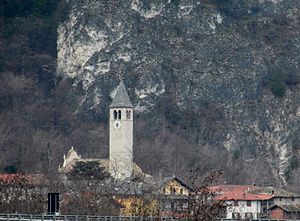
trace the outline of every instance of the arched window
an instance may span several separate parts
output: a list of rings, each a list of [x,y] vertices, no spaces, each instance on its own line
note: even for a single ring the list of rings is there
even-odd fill
[[[131,116],[131,112],[132,111],[128,110],[126,112],[126,119],[129,120],[130,120]]]
[[[121,110],[118,111],[119,118],[121,121]]]
[[[114,119],[116,120],[117,119],[117,115],[118,115],[116,110],[114,110]]]

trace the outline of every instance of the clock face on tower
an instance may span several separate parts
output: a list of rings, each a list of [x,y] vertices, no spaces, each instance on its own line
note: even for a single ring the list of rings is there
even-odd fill
[[[114,127],[115,129],[119,129],[121,127],[121,123],[119,121],[115,121],[114,123]]]

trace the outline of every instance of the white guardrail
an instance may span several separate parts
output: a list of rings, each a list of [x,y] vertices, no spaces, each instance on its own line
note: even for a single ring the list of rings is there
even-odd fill
[[[23,214],[0,214],[0,221],[187,221],[189,220],[185,218],[163,217],[136,217],[116,216],[100,216],[78,215],[45,215]],[[249,219],[246,221],[300,221],[300,220],[293,220],[271,219]],[[217,219],[214,221],[240,221],[242,220],[236,219]]]
[[[169,217],[135,217],[115,216],[99,216],[77,215],[45,215],[23,214],[0,214],[0,221],[175,221],[176,219],[177,218]]]

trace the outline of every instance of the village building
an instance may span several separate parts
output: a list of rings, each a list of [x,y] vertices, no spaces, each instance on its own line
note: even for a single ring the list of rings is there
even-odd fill
[[[272,219],[295,219],[295,217],[300,218],[300,195],[296,193],[290,192],[279,188],[269,187],[261,187],[253,192],[258,193],[265,193],[270,194],[273,196],[270,200],[263,202],[262,206],[263,212],[263,217],[269,218]]]
[[[109,172],[112,177],[119,180],[123,180],[128,178],[137,177],[141,178],[149,175],[143,173],[139,166],[133,162],[133,117],[134,119],[133,110],[133,106],[130,100],[125,87],[123,81],[121,81],[116,90],[116,92],[112,102],[109,108],[109,159],[87,158],[83,158],[75,151],[73,147],[68,151],[67,155],[64,155],[64,161],[62,167],[59,167],[59,171],[64,173],[68,173],[78,161],[88,162],[91,161],[98,161],[102,167],[104,167],[107,172]]]
[[[273,206],[269,208],[267,214],[267,218],[272,219],[278,219],[299,220],[300,218],[300,205],[273,205]]]
[[[173,176],[167,177],[163,177],[162,180],[162,187],[160,193],[160,201],[162,213],[163,215],[168,216],[178,217],[182,216],[188,212],[188,200],[190,195],[193,191],[186,183],[174,175]]]
[[[267,194],[272,195],[272,198],[269,200],[265,202],[264,202],[262,206],[264,210],[268,209],[273,206],[276,205],[283,206],[287,205],[291,205],[295,206],[300,205],[300,195],[296,193],[290,192],[280,188],[276,188],[271,186],[269,187],[259,187],[253,190],[252,192],[255,194]]]
[[[250,185],[219,185],[217,186],[211,187],[211,190],[216,193],[215,200],[223,200],[226,208],[224,218],[229,219],[258,219],[262,211],[261,202],[265,200],[271,199],[272,196],[268,194],[254,194],[250,192],[257,187]]]
[[[223,218],[230,219],[255,219],[264,218],[277,219],[277,217],[282,217],[283,220],[285,216],[286,217],[297,216],[299,211],[300,203],[300,199],[299,195],[284,190],[271,187],[258,187],[254,185],[217,185],[209,188],[216,194],[215,199],[218,200],[224,201],[224,205],[226,209],[224,211]]]
[[[177,177],[173,175],[173,176],[164,177],[160,176],[156,177],[149,177],[145,178],[142,185],[131,184],[131,187],[135,186],[134,191],[125,195],[119,196],[119,202],[124,206],[121,210],[121,214],[126,216],[135,215],[137,214],[135,212],[132,215],[133,207],[138,208],[142,207],[149,212],[144,215],[150,214],[154,215],[159,213],[162,216],[181,217],[188,213],[188,198],[191,194],[192,190],[186,183]]]

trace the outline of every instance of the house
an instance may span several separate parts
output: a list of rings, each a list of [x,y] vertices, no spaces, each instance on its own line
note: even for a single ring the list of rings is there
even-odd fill
[[[280,188],[276,188],[271,186],[269,187],[259,187],[252,191],[255,194],[267,194],[272,195],[272,198],[270,200],[262,202],[262,208],[263,212],[264,212],[271,207],[275,205],[284,206],[289,205],[287,206],[293,205],[291,206],[296,206],[300,205],[300,195],[296,193],[290,192]]]
[[[130,183],[131,191],[125,194],[120,194],[116,197],[119,198],[119,202],[123,205],[123,209],[121,211],[121,215],[132,216],[153,216],[157,215],[179,217],[183,216],[184,214],[188,212],[188,198],[192,190],[186,183],[177,177],[173,175],[174,176],[164,177],[161,176],[157,177],[149,177],[144,179],[142,183]],[[129,188],[127,186],[127,191]]]
[[[262,211],[262,202],[272,199],[272,195],[268,194],[256,194],[251,192],[258,187],[251,185],[217,185],[210,188],[216,193],[215,199],[224,201],[226,208],[224,218],[229,219],[251,219],[249,218],[258,219]]]
[[[185,182],[174,175],[173,176],[167,177],[162,177],[161,179],[162,184],[162,188],[160,190],[160,198],[159,196],[161,211],[162,215],[167,216],[180,217],[185,215],[188,211],[188,202],[190,194],[194,191],[189,187]]]
[[[297,208],[299,208],[300,203],[300,199],[299,195],[282,189],[271,187],[258,187],[254,185],[220,185],[216,186],[210,187],[216,194],[215,199],[225,201],[226,209],[224,214],[224,218],[231,219],[247,219],[254,218],[252,219],[267,218],[275,218],[278,216],[284,217],[293,216],[297,213]]]
[[[268,207],[267,218],[272,219],[300,219],[300,205],[274,205],[269,208]]]
[[[181,195],[188,196],[192,190],[186,183],[174,175],[173,176],[167,177],[162,177],[163,186],[162,193],[162,194],[169,195]]]
[[[300,195],[296,193],[290,192],[280,188],[275,188],[271,186],[272,187],[261,187],[254,191],[254,193],[259,194],[263,193],[272,195],[272,199],[262,202],[262,217],[266,217],[269,218],[274,219],[279,216],[282,217],[295,217],[299,211],[300,205]]]

